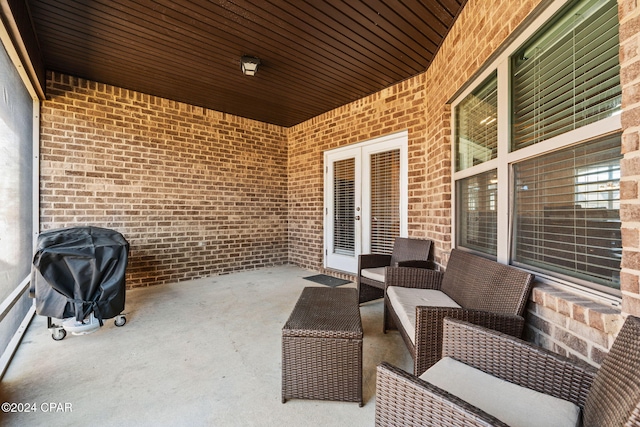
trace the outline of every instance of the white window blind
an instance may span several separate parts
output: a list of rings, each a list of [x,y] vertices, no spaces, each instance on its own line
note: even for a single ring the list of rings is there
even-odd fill
[[[355,251],[355,230],[354,217],[355,201],[354,197],[355,167],[355,158],[344,159],[334,163],[334,211],[334,228],[333,233],[334,237],[333,252],[337,254],[348,255],[354,255]]]
[[[574,3],[565,14],[545,28],[513,56],[512,100],[513,108],[512,150],[516,150],[539,142],[618,113],[621,109],[621,94],[619,72],[619,47],[617,5],[615,0],[591,0]]]
[[[622,249],[619,212],[620,150],[620,136],[616,135],[583,144],[519,163],[514,166],[514,175],[516,182],[515,207],[514,262],[542,271],[575,277],[594,283],[617,289],[620,283],[620,261]]]
[[[456,148],[456,170],[459,171],[495,158],[497,154],[497,74],[493,73],[490,77],[473,92],[466,97],[456,108],[456,138],[455,142]]]
[[[371,233],[370,240],[372,253],[391,254],[393,249],[393,243],[396,237],[400,235],[400,150],[393,150],[385,152],[371,154]]]
[[[493,255],[497,254],[497,170],[492,170],[487,172],[457,181],[457,189],[458,199],[457,214],[458,245]]]

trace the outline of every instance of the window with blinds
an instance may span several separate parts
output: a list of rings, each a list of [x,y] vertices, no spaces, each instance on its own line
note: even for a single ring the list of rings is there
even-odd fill
[[[333,252],[337,254],[346,255],[354,255],[355,251],[355,230],[354,217],[355,201],[354,197],[355,167],[355,158],[344,159],[334,163],[334,180],[333,187],[334,191],[333,198],[335,204],[334,209]]]
[[[456,108],[456,138],[455,142],[456,160],[456,170],[460,171],[470,167],[495,158],[497,154],[497,72],[490,77],[473,92],[466,97]]]
[[[571,276],[612,288],[620,289],[620,262],[622,249],[619,210],[620,154],[621,138],[617,135],[582,144],[518,163],[514,167],[515,188],[514,261],[541,271]]]
[[[617,5],[616,0],[584,0],[572,3],[569,9],[556,20],[546,27],[512,57],[512,152],[621,112],[621,93],[619,71],[619,47]]]
[[[392,150],[385,152],[372,154],[370,158],[371,162],[371,233],[370,240],[372,253],[392,254],[394,239],[400,235],[400,150]]]
[[[499,260],[535,271],[546,280],[572,284],[619,297],[622,247],[620,214],[621,102],[618,5],[616,0],[552,0],[547,7],[555,16],[544,23],[542,14],[520,33],[529,35],[522,44],[519,35],[503,48],[505,53],[487,65],[486,73],[472,82],[473,93],[466,92],[453,102],[454,124],[452,163],[455,198],[455,244],[471,251],[495,256]],[[497,135],[497,122],[510,125],[508,134]]]
[[[496,256],[497,250],[497,171],[493,170],[457,181],[458,219],[457,227],[458,233],[458,245]]]

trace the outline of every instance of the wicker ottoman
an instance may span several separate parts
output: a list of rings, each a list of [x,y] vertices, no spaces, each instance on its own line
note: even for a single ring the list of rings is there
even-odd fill
[[[340,289],[316,287],[306,287],[303,291],[294,309],[282,330],[282,403],[291,398],[330,400],[357,402],[363,407],[362,390],[362,342],[363,334],[359,309],[357,289],[351,288]]]

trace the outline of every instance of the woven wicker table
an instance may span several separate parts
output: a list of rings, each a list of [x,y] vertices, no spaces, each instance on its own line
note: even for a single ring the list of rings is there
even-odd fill
[[[359,309],[357,289],[351,288],[338,288],[306,287],[303,291],[282,331],[282,403],[291,398],[330,400],[357,402],[363,407],[362,388],[362,342],[363,334]]]

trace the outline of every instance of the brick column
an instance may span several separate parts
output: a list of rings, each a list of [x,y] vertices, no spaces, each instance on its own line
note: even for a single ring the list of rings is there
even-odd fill
[[[640,10],[637,0],[618,0],[620,28],[620,52],[622,99],[622,127],[623,131],[622,142],[622,151],[624,158],[621,163],[621,184],[620,193],[621,205],[620,214],[622,222],[622,240],[623,248],[621,277],[622,303],[622,313],[640,316],[640,205],[640,194],[638,190],[640,178],[640,23]]]

